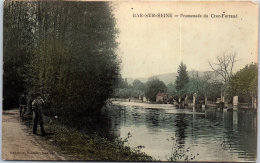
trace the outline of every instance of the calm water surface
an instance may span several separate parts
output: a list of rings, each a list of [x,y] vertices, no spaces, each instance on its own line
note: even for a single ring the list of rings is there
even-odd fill
[[[172,152],[173,147],[179,146],[182,149],[190,149],[185,155],[196,155],[195,160],[200,161],[253,161],[256,159],[257,137],[257,132],[256,128],[257,122],[256,117],[256,112],[250,111],[237,111],[229,112],[217,111],[213,109],[209,109],[204,112],[198,111],[193,112],[192,109],[177,109],[171,105],[150,104],[126,102],[116,102],[112,105],[107,107],[104,112],[110,120],[109,129],[110,134],[120,138],[126,138],[130,134],[131,136],[128,140],[128,145],[132,147],[143,146],[145,147],[140,150],[157,159],[167,160]]]

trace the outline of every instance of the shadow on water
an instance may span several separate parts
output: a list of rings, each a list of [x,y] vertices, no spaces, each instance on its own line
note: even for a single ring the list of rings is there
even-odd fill
[[[185,129],[187,128],[188,124],[186,121],[185,117],[187,116],[184,114],[177,114],[176,117],[175,121],[175,125],[177,129],[176,130],[177,143],[181,145],[184,145],[185,143]]]
[[[165,111],[161,109],[147,108],[149,109],[146,109],[145,119],[145,123],[150,130],[155,131],[159,131],[157,130],[162,127],[161,126],[163,120],[161,116],[162,115],[166,112]]]

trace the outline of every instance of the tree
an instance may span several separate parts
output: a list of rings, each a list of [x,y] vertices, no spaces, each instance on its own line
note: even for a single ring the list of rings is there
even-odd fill
[[[112,95],[116,98],[128,98],[132,96],[132,91],[133,93],[132,89],[128,88],[118,88],[120,89],[115,89],[114,91],[114,95]]]
[[[244,98],[248,102],[253,102],[254,98],[258,97],[257,96],[258,84],[257,86],[258,76],[258,67],[256,63],[251,63],[253,64],[247,65],[239,71],[234,75],[233,74],[232,78],[229,80],[228,91],[231,96],[238,95]],[[247,97],[252,97],[250,98]]]
[[[229,81],[233,74],[233,71],[234,65],[236,61],[236,53],[233,53],[228,55],[224,54],[221,56],[219,56],[215,59],[217,59],[217,62],[209,62],[209,64],[212,70],[217,73],[217,74],[221,76],[221,81],[225,84]]]
[[[6,0],[4,3],[4,18],[3,27],[4,25],[3,32],[3,49],[4,53],[3,58],[4,62],[3,67],[4,72],[3,75],[3,108],[5,109],[18,106],[18,99],[20,94],[24,93],[25,88],[27,83],[26,82],[28,71],[26,67],[29,61],[31,56],[34,49],[34,45],[33,33],[32,29],[33,29],[32,23],[30,20],[31,16],[28,12],[31,8],[31,3]]]
[[[155,101],[156,99],[156,97],[157,93],[162,92],[166,92],[167,90],[167,88],[165,84],[163,83],[165,82],[163,82],[158,79],[149,79],[151,80],[147,81],[146,85],[147,87],[145,93],[146,98],[150,100],[151,101]]]
[[[139,80],[134,80],[133,83],[133,88],[136,90],[144,91],[145,89],[145,84]]]
[[[183,90],[185,86],[189,81],[189,79],[188,74],[186,68],[187,70],[185,63],[184,65],[182,61],[178,68],[178,75],[175,82],[175,87],[179,95],[182,96],[184,92]]]
[[[202,76],[201,74],[200,76],[198,71],[193,71],[192,73],[191,71],[191,76],[188,84],[186,84],[184,89],[187,95],[189,95],[192,97],[193,94],[196,93],[198,98],[201,99],[208,99],[212,100],[216,100],[217,97],[219,97],[220,91],[223,84],[214,80],[212,80],[211,73],[212,72],[205,72]]]
[[[214,101],[218,100],[216,99],[220,97],[219,96],[221,93],[221,88],[223,87],[223,83],[217,81],[213,81],[208,83],[208,87],[206,91],[207,91],[207,96],[208,100]]]
[[[124,80],[121,75],[120,73],[118,76],[118,77],[117,81],[115,85],[115,89],[120,88],[128,88],[129,87],[126,77]]]
[[[53,1],[16,1],[6,0],[4,8],[5,12],[4,23],[5,28],[4,45],[4,93],[5,101],[13,101],[11,94],[15,92],[24,92],[35,91],[49,96],[51,105],[47,109],[52,114],[58,114],[61,120],[65,123],[72,125],[77,122],[81,126],[86,126],[87,122],[84,118],[93,114],[97,114],[107,99],[111,97],[113,93],[113,89],[119,76],[119,67],[120,61],[117,56],[116,52],[118,43],[116,41],[118,31],[116,27],[112,8],[108,2],[75,2]],[[7,102],[3,105],[7,106]]]
[[[172,82],[168,84],[167,87],[167,92],[172,95],[176,95],[176,90],[175,86]]]
[[[237,60],[236,59],[236,53],[232,53],[228,55],[226,54],[221,55],[223,56],[218,56],[216,62],[209,62],[209,64],[211,68],[214,72],[220,76],[220,80],[224,83],[223,84],[221,91],[221,98],[223,103],[225,100],[227,88],[227,85],[229,81],[232,77],[233,75],[233,71],[234,65]]]

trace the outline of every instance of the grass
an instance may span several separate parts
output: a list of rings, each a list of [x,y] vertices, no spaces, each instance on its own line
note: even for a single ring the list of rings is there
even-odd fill
[[[112,141],[97,135],[89,134],[84,134],[74,129],[68,127],[54,120],[47,117],[45,119],[45,126],[46,132],[51,133],[51,134],[42,138],[44,139],[60,149],[65,156],[67,155],[69,160],[101,161],[154,161],[152,157],[144,153],[139,150],[125,145],[125,140],[119,139]]]

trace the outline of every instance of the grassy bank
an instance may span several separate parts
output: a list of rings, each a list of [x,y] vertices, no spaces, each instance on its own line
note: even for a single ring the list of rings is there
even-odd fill
[[[70,160],[77,160],[108,161],[153,161],[152,157],[149,156],[144,153],[140,152],[138,149],[134,149],[124,145],[124,141],[120,140],[110,141],[105,138],[95,135],[89,134],[84,134],[74,129],[68,127],[56,121],[49,118],[45,118],[45,125],[46,131],[51,134],[42,138],[44,139],[57,147],[66,155],[67,155]]]

